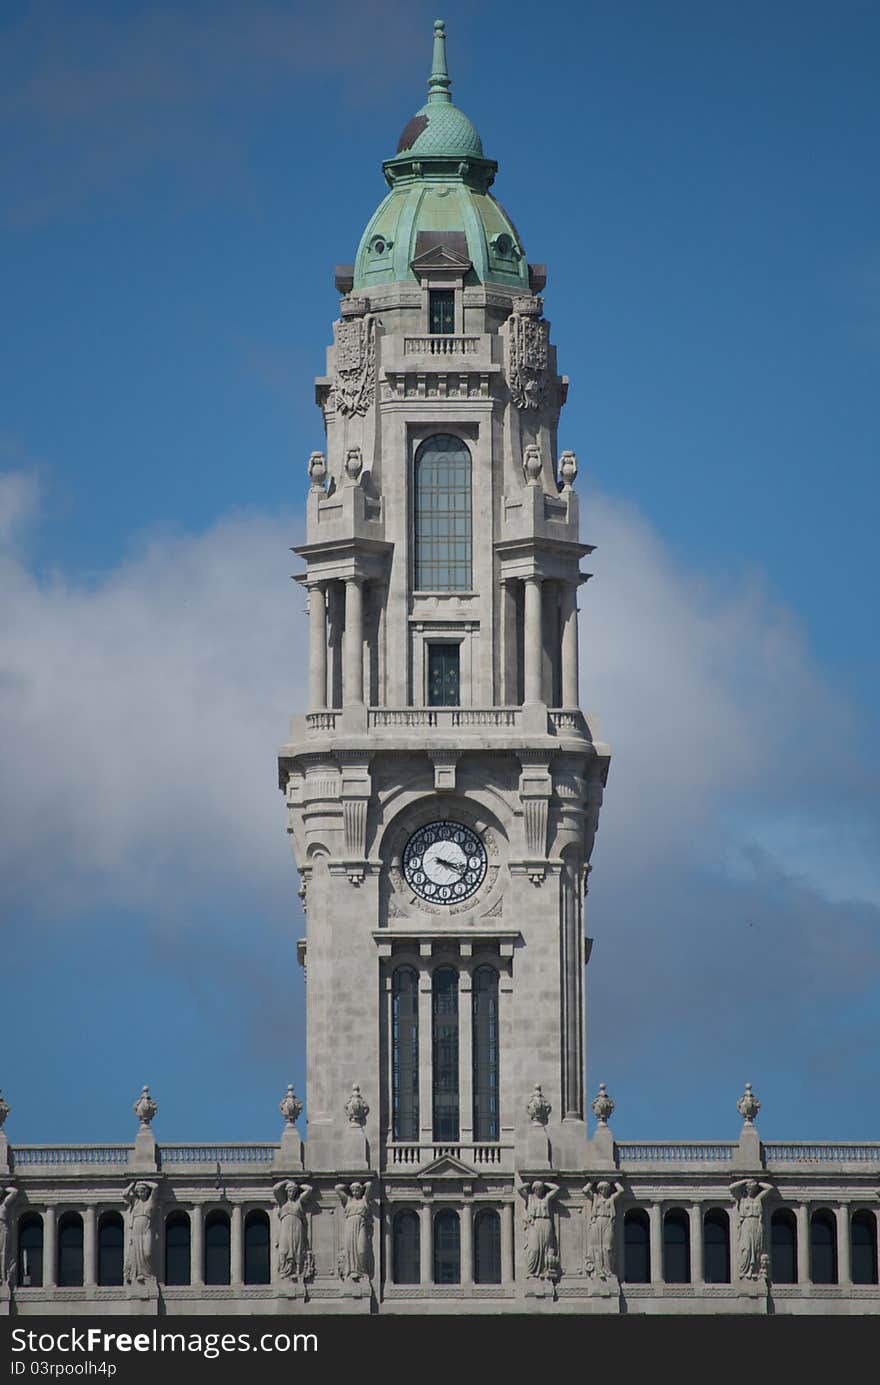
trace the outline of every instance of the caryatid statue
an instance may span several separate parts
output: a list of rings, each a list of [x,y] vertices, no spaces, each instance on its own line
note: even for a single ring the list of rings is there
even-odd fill
[[[763,1202],[773,1190],[772,1185],[752,1179],[738,1180],[730,1185],[730,1191],[737,1204],[736,1218],[737,1240],[737,1272],[740,1278],[756,1280],[761,1276],[765,1254]]]
[[[11,1256],[13,1240],[13,1221],[12,1214],[14,1205],[20,1196],[20,1190],[11,1185],[4,1187],[0,1186],[0,1285],[5,1285],[9,1283],[12,1271]]]
[[[606,1280],[615,1277],[614,1250],[614,1232],[617,1200],[624,1191],[623,1185],[617,1181],[613,1186],[606,1180],[596,1183],[588,1182],[583,1189],[585,1200],[583,1213],[586,1218],[586,1239],[585,1272],[588,1277]]]
[[[372,1248],[373,1216],[370,1196],[372,1183],[355,1181],[347,1188],[342,1184],[335,1185],[335,1190],[343,1206],[345,1218],[344,1243],[340,1255],[339,1266],[341,1277],[354,1280],[369,1279],[372,1273]]]
[[[130,1182],[123,1194],[123,1201],[129,1210],[128,1235],[124,1267],[124,1278],[126,1283],[145,1284],[156,1278],[153,1262],[154,1227],[158,1187],[156,1183],[143,1180]]]
[[[280,1277],[295,1280],[305,1278],[310,1266],[310,1254],[308,1221],[304,1205],[313,1190],[311,1185],[298,1183],[292,1180],[284,1180],[274,1185],[273,1193],[278,1204],[278,1230],[275,1243],[277,1254],[277,1272]]]
[[[559,1192],[558,1185],[537,1180],[530,1184],[518,1183],[516,1190],[524,1201],[525,1252],[528,1277],[554,1281],[560,1277],[560,1267],[552,1206],[552,1202]]]

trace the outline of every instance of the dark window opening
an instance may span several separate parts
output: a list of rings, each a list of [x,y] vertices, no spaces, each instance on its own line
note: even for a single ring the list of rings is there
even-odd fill
[[[626,1212],[624,1223],[624,1281],[631,1283],[650,1283],[650,1231],[648,1214],[643,1210],[637,1209]]]
[[[703,1223],[704,1278],[706,1283],[730,1283],[730,1253],[729,1220],[727,1213],[720,1209],[711,1209],[705,1215]]]
[[[783,1284],[792,1284],[797,1282],[797,1229],[794,1214],[783,1209],[774,1212],[771,1219],[771,1278],[774,1283]]]
[[[245,1222],[245,1254],[244,1283],[249,1284],[270,1284],[270,1226],[268,1214],[261,1210],[252,1210],[247,1215]]]
[[[453,968],[443,967],[434,972],[432,989],[433,1029],[432,1042],[433,1092],[433,1140],[438,1141],[457,1141],[459,1137],[459,1047],[458,974]]]
[[[399,967],[394,972],[392,990],[392,1131],[394,1141],[416,1141],[419,1137],[419,1046],[418,1023],[418,980],[416,971],[410,967]]]
[[[230,1222],[227,1214],[219,1210],[209,1213],[205,1225],[205,1285],[225,1285],[230,1283],[231,1254],[230,1249]]]
[[[836,1234],[836,1220],[830,1212],[821,1210],[813,1214],[810,1225],[811,1278],[813,1284],[836,1284],[838,1280]]]
[[[501,1252],[500,1219],[498,1212],[492,1209],[482,1209],[475,1215],[474,1226],[474,1281],[479,1284],[497,1284],[501,1282]]]
[[[473,1134],[476,1141],[497,1141],[499,1137],[498,1075],[499,1071],[498,1012],[498,973],[493,967],[483,966],[474,972],[472,993],[473,1065]]]
[[[43,1283],[43,1224],[41,1215],[31,1213],[21,1218],[18,1227],[18,1244],[17,1279],[19,1285],[23,1287],[41,1287]]]
[[[393,1224],[393,1243],[392,1248],[393,1270],[393,1281],[397,1284],[418,1284],[420,1280],[420,1224],[418,1214],[410,1208],[396,1213]]]
[[[58,1226],[58,1251],[57,1282],[60,1287],[79,1286],[83,1284],[83,1223],[79,1213],[67,1212],[61,1217]]]
[[[455,295],[454,290],[429,290],[429,314],[430,324],[429,329],[431,334],[453,334],[455,329]]]
[[[857,1284],[878,1284],[877,1223],[873,1213],[864,1210],[854,1212],[851,1223],[851,1257],[852,1283]]]
[[[414,466],[414,486],[415,588],[422,591],[458,591],[470,589],[472,577],[471,462],[470,452],[462,440],[454,435],[440,434],[426,439],[417,450]]]
[[[191,1280],[191,1254],[190,1223],[188,1214],[182,1210],[169,1214],[165,1224],[165,1284],[173,1286],[189,1285]]]
[[[123,1282],[124,1230],[123,1220],[120,1214],[113,1212],[106,1212],[101,1217],[98,1230],[98,1284],[102,1286],[121,1286]]]
[[[663,1251],[664,1279],[666,1283],[690,1283],[689,1221],[685,1211],[674,1209],[666,1214],[663,1225]]]
[[[428,706],[460,706],[460,648],[458,644],[430,644],[428,648]]]
[[[434,1284],[456,1284],[460,1282],[460,1227],[458,1214],[449,1208],[436,1214],[434,1221]]]

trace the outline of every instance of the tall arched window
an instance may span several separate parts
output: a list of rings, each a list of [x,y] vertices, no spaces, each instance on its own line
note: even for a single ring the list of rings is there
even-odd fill
[[[414,968],[404,965],[394,971],[392,982],[392,1128],[394,1141],[416,1141],[419,1137],[419,1046],[418,1023],[418,975]]]
[[[474,971],[472,987],[473,1098],[473,1136],[476,1141],[497,1141],[499,1137],[499,1118],[498,1099],[499,1077],[498,1004],[498,974],[494,967],[482,966]]]
[[[810,1224],[810,1253],[811,1279],[814,1284],[836,1284],[838,1279],[836,1233],[836,1220],[829,1210],[822,1209],[813,1213]]]
[[[878,1223],[873,1213],[864,1209],[857,1211],[853,1214],[850,1227],[851,1243],[851,1263],[852,1283],[857,1284],[878,1284],[878,1249],[877,1245]]]
[[[191,1281],[191,1243],[190,1220],[188,1214],[181,1209],[169,1213],[165,1223],[165,1270],[164,1283],[172,1286],[189,1285]]]
[[[495,1209],[483,1208],[478,1211],[474,1218],[474,1279],[475,1283],[497,1284],[501,1282],[501,1254],[500,1215]]]
[[[57,1284],[62,1287],[83,1285],[83,1224],[81,1216],[75,1212],[65,1212],[58,1221],[57,1266]]]
[[[771,1220],[771,1278],[774,1283],[783,1284],[792,1284],[797,1282],[797,1228],[795,1216],[790,1210],[782,1208],[773,1212]]]
[[[43,1283],[43,1225],[42,1216],[36,1213],[27,1213],[18,1221],[17,1281],[21,1287],[41,1287]]]
[[[423,441],[416,452],[414,470],[415,589],[425,591],[470,590],[472,583],[471,472],[470,450],[460,438],[446,434],[437,434]]]
[[[395,1213],[393,1225],[392,1266],[393,1281],[397,1284],[418,1284],[420,1280],[420,1223],[418,1214],[413,1209],[405,1209]]]
[[[624,1220],[624,1281],[631,1283],[650,1283],[650,1228],[648,1214],[644,1209],[631,1209],[626,1212]]]
[[[434,973],[432,987],[432,1012],[433,1140],[438,1141],[456,1141],[459,1137],[459,1055],[458,974],[453,967],[440,967]]]
[[[715,1208],[706,1212],[703,1221],[703,1240],[704,1280],[708,1283],[730,1283],[730,1251],[729,1218],[725,1211]]]
[[[204,1279],[206,1285],[224,1285],[230,1283],[230,1220],[228,1214],[220,1210],[214,1210],[209,1213],[205,1222],[204,1249],[205,1270]]]
[[[123,1282],[124,1230],[123,1216],[113,1211],[108,1211],[101,1215],[98,1227],[98,1284],[102,1286],[121,1286]]]
[[[436,1214],[434,1221],[434,1284],[456,1284],[460,1282],[461,1275],[460,1256],[460,1224],[457,1212],[451,1209],[444,1209]]]
[[[663,1225],[663,1253],[664,1279],[666,1283],[690,1283],[689,1219],[686,1212],[681,1209],[672,1209],[665,1214]]]
[[[259,1208],[249,1211],[245,1219],[244,1236],[245,1264],[244,1269],[244,1283],[249,1284],[269,1284],[271,1279],[270,1268],[270,1226],[268,1214]]]

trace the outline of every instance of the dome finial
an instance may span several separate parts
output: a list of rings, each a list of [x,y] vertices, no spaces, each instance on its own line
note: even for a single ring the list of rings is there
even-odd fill
[[[439,102],[452,103],[449,91],[451,84],[447,69],[446,50],[445,21],[437,18],[434,23],[434,35],[432,69],[428,85],[428,102]]]

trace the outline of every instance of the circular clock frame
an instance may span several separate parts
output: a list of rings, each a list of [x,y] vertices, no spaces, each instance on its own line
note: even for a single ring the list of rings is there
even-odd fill
[[[485,843],[473,828],[453,819],[436,819],[422,824],[410,834],[403,851],[401,865],[405,882],[418,898],[428,904],[450,907],[463,905],[478,893],[486,879],[488,868],[488,855]]]

